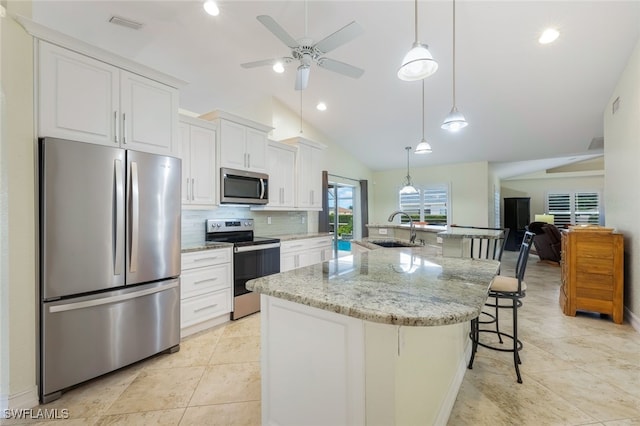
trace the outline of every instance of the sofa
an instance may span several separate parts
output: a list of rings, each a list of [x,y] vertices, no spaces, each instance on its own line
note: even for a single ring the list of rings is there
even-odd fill
[[[559,263],[561,259],[561,233],[555,225],[542,222],[532,222],[527,227],[527,229],[535,234],[533,241],[536,253],[537,253],[541,261],[545,261]]]

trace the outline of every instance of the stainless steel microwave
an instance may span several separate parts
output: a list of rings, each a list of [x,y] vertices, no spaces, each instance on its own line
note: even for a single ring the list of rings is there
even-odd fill
[[[227,168],[220,168],[220,176],[221,188],[220,197],[220,203],[225,204],[268,204],[268,176],[267,174]]]

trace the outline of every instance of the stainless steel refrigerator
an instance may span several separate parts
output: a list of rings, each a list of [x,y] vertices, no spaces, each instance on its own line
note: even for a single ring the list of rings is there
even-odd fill
[[[58,398],[64,389],[161,352],[177,350],[180,336],[179,277],[180,272],[181,196],[181,163],[179,159],[117,148],[52,138],[42,138],[39,142],[40,228],[40,336],[39,389],[41,402],[48,402]]]

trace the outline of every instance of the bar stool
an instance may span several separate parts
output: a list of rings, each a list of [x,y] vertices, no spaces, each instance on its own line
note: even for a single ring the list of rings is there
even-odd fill
[[[480,323],[479,318],[472,319],[470,337],[472,341],[472,355],[467,368],[472,369],[475,356],[479,345],[494,350],[505,352],[512,352],[518,383],[522,383],[519,367],[521,363],[519,352],[523,347],[522,343],[518,338],[517,310],[523,305],[521,299],[525,297],[526,287],[524,279],[528,257],[534,234],[530,232],[525,232],[518,257],[515,270],[515,277],[497,275],[490,285],[488,297],[495,298],[495,304],[488,303],[487,306],[495,307],[496,311],[495,322],[496,320],[496,330],[480,329]],[[499,309],[511,309],[513,320],[513,334],[501,332],[498,327],[498,317],[497,313]],[[512,340],[513,344],[510,348],[499,347],[486,343],[480,341],[480,333],[492,333],[497,335],[501,344],[504,337]],[[498,302],[503,299],[511,300],[511,303],[502,305]]]

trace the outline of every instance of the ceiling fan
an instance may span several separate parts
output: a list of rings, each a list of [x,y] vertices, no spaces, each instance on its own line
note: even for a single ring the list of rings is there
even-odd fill
[[[300,63],[297,70],[295,90],[305,90],[308,84],[310,68],[313,62],[322,68],[354,78],[358,78],[364,73],[363,69],[335,60],[324,57],[325,54],[350,41],[365,31],[358,23],[354,21],[316,43],[306,36],[296,41],[271,17],[267,15],[261,15],[256,17],[266,28],[291,49],[291,56],[263,60],[240,64],[244,68],[251,68],[269,65],[273,66],[279,63],[286,65],[297,59]]]

